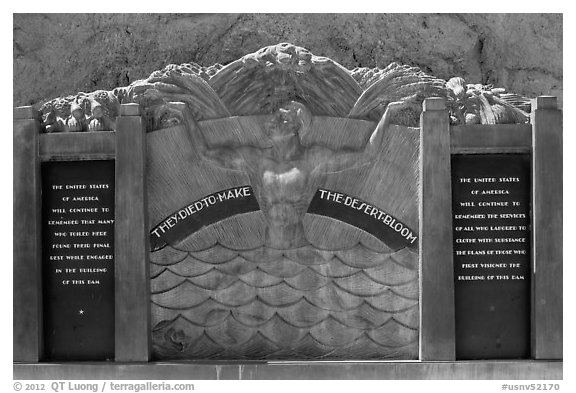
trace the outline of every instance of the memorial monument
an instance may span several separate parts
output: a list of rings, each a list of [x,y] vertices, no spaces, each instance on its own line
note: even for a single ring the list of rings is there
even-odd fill
[[[468,84],[462,78],[438,79],[415,68],[394,63],[385,68],[348,70],[330,59],[313,55],[306,49],[285,43],[266,47],[224,66],[169,65],[132,85],[49,100],[38,108],[15,109],[15,206],[34,206],[23,220],[15,222],[15,306],[29,304],[31,311],[15,317],[15,362],[106,360],[120,362],[162,361],[381,360],[454,361],[468,359],[561,359],[561,298],[548,283],[561,278],[561,172],[561,157],[543,162],[543,154],[561,155],[561,116],[551,97],[539,97],[536,101],[490,86]],[[39,279],[32,290],[16,289],[26,273]],[[30,240],[18,236],[19,228],[34,234]],[[554,180],[543,175],[551,170],[560,173]],[[554,212],[541,209],[553,202]]]

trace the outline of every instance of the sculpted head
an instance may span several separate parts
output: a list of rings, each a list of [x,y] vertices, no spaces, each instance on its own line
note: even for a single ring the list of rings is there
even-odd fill
[[[103,118],[105,113],[104,114],[104,109],[102,105],[98,103],[95,103],[92,107],[92,114],[94,118],[99,119]]]
[[[273,116],[273,117],[267,125],[267,129],[269,136],[273,139],[281,139],[296,135],[300,137],[309,129],[312,120],[312,116],[309,110],[301,103],[294,101],[290,101],[279,108]]]
[[[70,112],[71,114],[75,119],[80,120],[84,118],[85,117],[83,109],[78,104],[74,103],[72,105],[71,103]]]

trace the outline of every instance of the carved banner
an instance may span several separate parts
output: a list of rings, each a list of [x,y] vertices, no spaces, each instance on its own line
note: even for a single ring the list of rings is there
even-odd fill
[[[419,134],[417,127],[425,97],[447,97],[452,123],[525,122],[528,117],[524,110],[528,100],[488,86],[467,84],[460,77],[447,81],[426,74],[417,68],[393,63],[385,68],[347,70],[337,62],[286,42],[260,49],[226,65],[205,67],[195,64],[169,65],[126,87],[63,97],[46,102],[41,108],[44,132],[76,132],[111,129],[121,103],[139,103],[146,119],[148,214],[153,227],[150,232],[152,350],[156,359],[243,359],[247,360],[298,359],[418,359],[419,314],[418,237],[412,229],[418,226],[418,168]]]
[[[164,69],[133,89],[131,98],[139,101],[143,92],[159,89],[160,94],[146,94],[169,102],[147,101],[151,132],[147,134],[150,237],[151,310],[153,351],[155,359],[242,359],[246,360],[301,359],[414,359],[418,358],[419,314],[418,239],[412,228],[418,223],[417,180],[419,133],[415,128],[393,125],[394,119],[414,119],[425,93],[440,91],[438,81],[403,67],[391,67],[389,73],[412,83],[394,91],[384,104],[371,98],[387,86],[372,81],[361,84],[330,59],[317,57],[302,48],[282,43],[237,60],[205,79],[187,66]],[[348,195],[331,191],[345,189]]]
[[[196,232],[203,227],[225,219],[235,215],[259,210],[258,203],[255,198],[251,186],[241,186],[214,193],[196,201],[178,210],[165,219],[151,230],[150,239],[150,246],[152,251],[156,251],[164,247],[168,244],[174,244]]]
[[[360,199],[341,193],[334,191],[322,189],[318,189],[308,209],[308,213],[317,214],[336,219],[359,228],[373,235],[393,249],[397,250],[407,247],[414,249],[418,247],[418,239],[414,232],[403,223],[399,221],[394,217],[380,209]]]

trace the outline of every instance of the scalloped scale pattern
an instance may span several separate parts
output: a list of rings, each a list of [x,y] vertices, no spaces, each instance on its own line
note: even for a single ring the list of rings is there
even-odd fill
[[[406,249],[395,252],[376,252],[359,243],[345,250],[326,251],[307,246],[292,250],[275,250],[262,247],[250,250],[233,250],[218,244],[201,251],[186,251],[168,246],[151,255],[152,321],[154,358],[161,360],[177,359],[260,360],[416,359],[418,355],[418,335],[419,323],[417,254]]]

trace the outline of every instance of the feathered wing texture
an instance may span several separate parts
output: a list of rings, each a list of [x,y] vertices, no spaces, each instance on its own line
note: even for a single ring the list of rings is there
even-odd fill
[[[281,105],[289,101],[298,101],[306,105],[315,116],[347,117],[375,121],[380,119],[388,103],[410,98],[414,105],[394,115],[393,122],[407,126],[418,126],[421,103],[427,97],[447,97],[453,123],[466,124],[483,122],[492,123],[526,122],[530,108],[529,99],[488,85],[465,85],[462,78],[454,78],[448,82],[426,74],[417,68],[393,63],[383,69],[357,68],[351,71],[328,58],[314,55],[306,49],[285,43],[266,47],[224,66],[217,64],[206,68],[192,62],[179,65],[171,64],[153,73],[147,78],[110,91],[99,91],[55,98],[42,104],[40,109],[44,118],[44,127],[57,126],[59,120],[69,116],[71,103],[79,104],[89,118],[93,103],[98,101],[105,109],[106,115],[113,120],[118,114],[120,104],[135,102],[141,105],[148,120],[147,127],[149,131],[172,127],[182,122],[182,107],[173,103],[184,103],[197,121],[237,116],[271,114]],[[454,94],[454,79],[460,79],[465,95]],[[484,96],[490,104],[483,103],[480,96]]]
[[[428,97],[442,97],[446,95],[444,86],[445,81],[426,74],[418,68],[392,63],[383,70],[376,69],[364,71],[360,80],[361,86],[365,89],[350,112],[347,117],[378,121],[383,114],[389,102],[410,100],[415,106],[409,110],[415,111],[419,113],[422,101]],[[410,126],[415,124],[402,124]]]
[[[123,102],[137,102],[145,108],[145,113],[149,121],[149,129],[155,130],[173,126],[183,121],[182,110],[170,104],[174,102],[184,103],[197,121],[202,120],[229,117],[231,114],[218,96],[206,81],[210,77],[206,69],[195,64],[183,64],[179,66],[170,65],[159,71],[153,72],[148,79],[135,82],[126,89]]]
[[[315,56],[305,49],[289,44],[280,44],[263,48],[226,66],[215,75],[209,82],[212,88],[216,91],[233,115],[266,114],[272,113],[282,104],[289,101],[298,101],[304,103],[314,115],[322,115],[338,117],[344,117],[350,109],[362,90],[347,70],[331,59]]]
[[[151,276],[154,354],[159,359],[416,359],[418,349],[418,275],[417,254],[407,249],[394,251],[369,234],[343,223],[304,220],[305,231],[310,245],[292,250],[278,250],[264,246],[265,219],[260,212],[252,212],[210,225],[180,241],[151,254]],[[150,216],[155,223],[177,208],[213,190],[246,183],[247,175],[242,172],[212,168],[194,157],[192,129],[178,126],[148,135]],[[416,195],[396,180],[399,175],[411,184],[416,179],[395,168],[406,160],[414,164],[416,140],[412,130],[392,126],[389,137],[391,152],[382,151],[387,160],[371,169],[367,166],[332,176],[337,183],[361,186],[360,175],[381,177],[383,172],[392,180],[379,190],[396,199],[395,188],[404,196],[402,206],[386,206],[395,212],[411,206],[404,203]],[[312,127],[316,140],[311,142],[339,150],[344,146],[357,149],[364,145],[375,123],[361,120],[315,117]],[[233,134],[243,128],[221,120],[200,122],[205,132],[213,134],[222,127]],[[319,176],[304,194],[312,196],[325,180]],[[380,203],[386,198],[369,187],[365,192]],[[304,198],[295,208],[304,215],[309,201]],[[357,133],[355,146],[340,133]],[[261,211],[267,211],[265,199],[259,198]],[[261,116],[255,116],[248,124],[257,125]],[[354,187],[347,190],[354,196],[360,190]],[[174,190],[174,194],[166,195],[166,189]]]
[[[521,96],[517,94],[511,93],[501,93],[498,98],[501,100],[526,113],[529,113],[531,110],[531,100],[527,97]]]
[[[375,73],[380,71],[379,67],[371,69],[366,67],[357,67],[351,70],[351,75],[357,82],[361,87],[364,91],[369,84],[370,79]]]
[[[501,124],[505,124],[526,123],[529,119],[529,113],[520,108],[526,106],[521,103],[519,107],[514,104],[515,99],[510,100],[501,98],[502,97],[494,96],[492,98],[494,102],[492,108],[496,113],[496,123]]]
[[[92,93],[80,93],[75,96],[62,97],[54,99],[43,104],[40,109],[46,119],[63,118],[70,116],[70,106],[74,103],[78,104],[83,108],[86,115],[90,117],[92,104],[96,101],[103,106],[106,115],[112,119],[118,116],[120,104],[129,103],[137,103],[142,106],[144,114],[147,119],[148,131],[171,127],[183,122],[182,107],[172,103],[184,103],[194,115],[196,120],[211,119],[229,117],[230,113],[206,81],[223,67],[219,64],[206,68],[193,63],[179,65],[170,64],[163,69],[152,73],[147,79],[139,80],[126,87],[120,87],[110,91],[96,91]]]
[[[292,250],[275,250],[264,247],[266,219],[261,212],[253,212],[208,226],[178,243],[150,254],[154,356],[161,359],[417,359],[419,315],[418,310],[418,254],[408,249],[394,251],[370,235],[323,218],[313,221],[305,217],[306,234],[311,245]],[[526,98],[487,86],[466,84],[462,77],[445,82],[415,68],[394,63],[383,69],[357,69],[350,71],[330,59],[313,55],[305,49],[289,44],[280,44],[261,49],[223,67],[218,64],[207,68],[194,64],[170,65],[127,87],[53,99],[40,108],[48,121],[69,116],[71,103],[79,104],[89,116],[94,103],[102,104],[108,117],[117,117],[121,103],[139,102],[146,115],[149,131],[166,129],[162,132],[148,135],[148,188],[151,201],[150,218],[154,222],[212,190],[218,190],[250,183],[249,176],[243,172],[213,168],[199,160],[183,111],[187,109],[197,123],[203,121],[207,141],[231,142],[230,136],[216,134],[220,122],[234,116],[245,116],[235,127],[237,142],[243,145],[243,128],[258,126],[251,134],[252,141],[262,135],[260,119],[246,119],[247,115],[269,115],[288,100],[305,104],[314,116],[331,118],[322,129],[355,128],[348,125],[355,118],[377,123],[390,102],[409,99],[416,105],[398,114],[392,121],[410,126],[417,125],[422,99],[433,96],[446,97],[455,123],[481,122],[485,124],[526,121],[529,103]],[[390,203],[381,207],[413,225],[413,205],[409,199],[396,197],[391,189],[413,195],[413,167],[398,169],[394,151],[412,159],[417,156],[417,149],[400,149],[401,144],[415,146],[416,131],[390,129],[389,149],[375,166],[351,170],[348,174],[332,174],[331,182],[338,186],[348,182],[361,188],[363,178],[401,205]],[[336,149],[348,144],[348,139],[330,133],[325,144],[337,143]],[[376,201],[384,204],[376,191],[367,186],[362,189]],[[349,131],[362,134],[364,142],[370,131],[363,125]],[[308,204],[303,201],[295,208],[303,215]],[[321,135],[316,120],[311,127],[316,135]],[[309,194],[313,195],[316,184],[311,182]],[[261,210],[269,209],[261,198]]]
[[[406,248],[395,251],[367,233],[337,222],[317,222],[329,229],[314,230],[314,224],[306,218],[304,224],[307,236],[313,232],[319,235],[307,238],[313,244],[292,250],[279,250],[248,242],[235,245],[225,242],[224,237],[205,246],[193,240],[197,237],[216,239],[212,234],[220,224],[208,226],[188,239],[151,254],[152,315],[154,356],[159,359],[277,360],[344,359],[418,359],[419,303],[418,254]],[[390,184],[380,186],[393,200],[398,198],[390,190],[397,188],[407,195],[413,195],[409,188],[398,183],[397,176],[410,183],[415,183],[415,177],[394,167],[402,158],[415,163],[417,141],[414,130],[392,126],[389,137],[391,151],[381,153],[389,160],[378,164],[372,171],[368,168],[330,175],[358,181],[360,171],[394,174]],[[348,119],[341,124],[352,124],[364,141],[375,124]],[[369,187],[366,192],[381,203],[384,198]],[[338,129],[338,122],[325,122],[323,128]],[[246,226],[254,217],[237,217]],[[404,208],[390,205],[385,208],[398,213]],[[398,216],[411,223],[409,212]],[[259,232],[253,228],[247,238]],[[342,229],[350,235],[340,237]],[[409,203],[404,209],[412,210]]]

